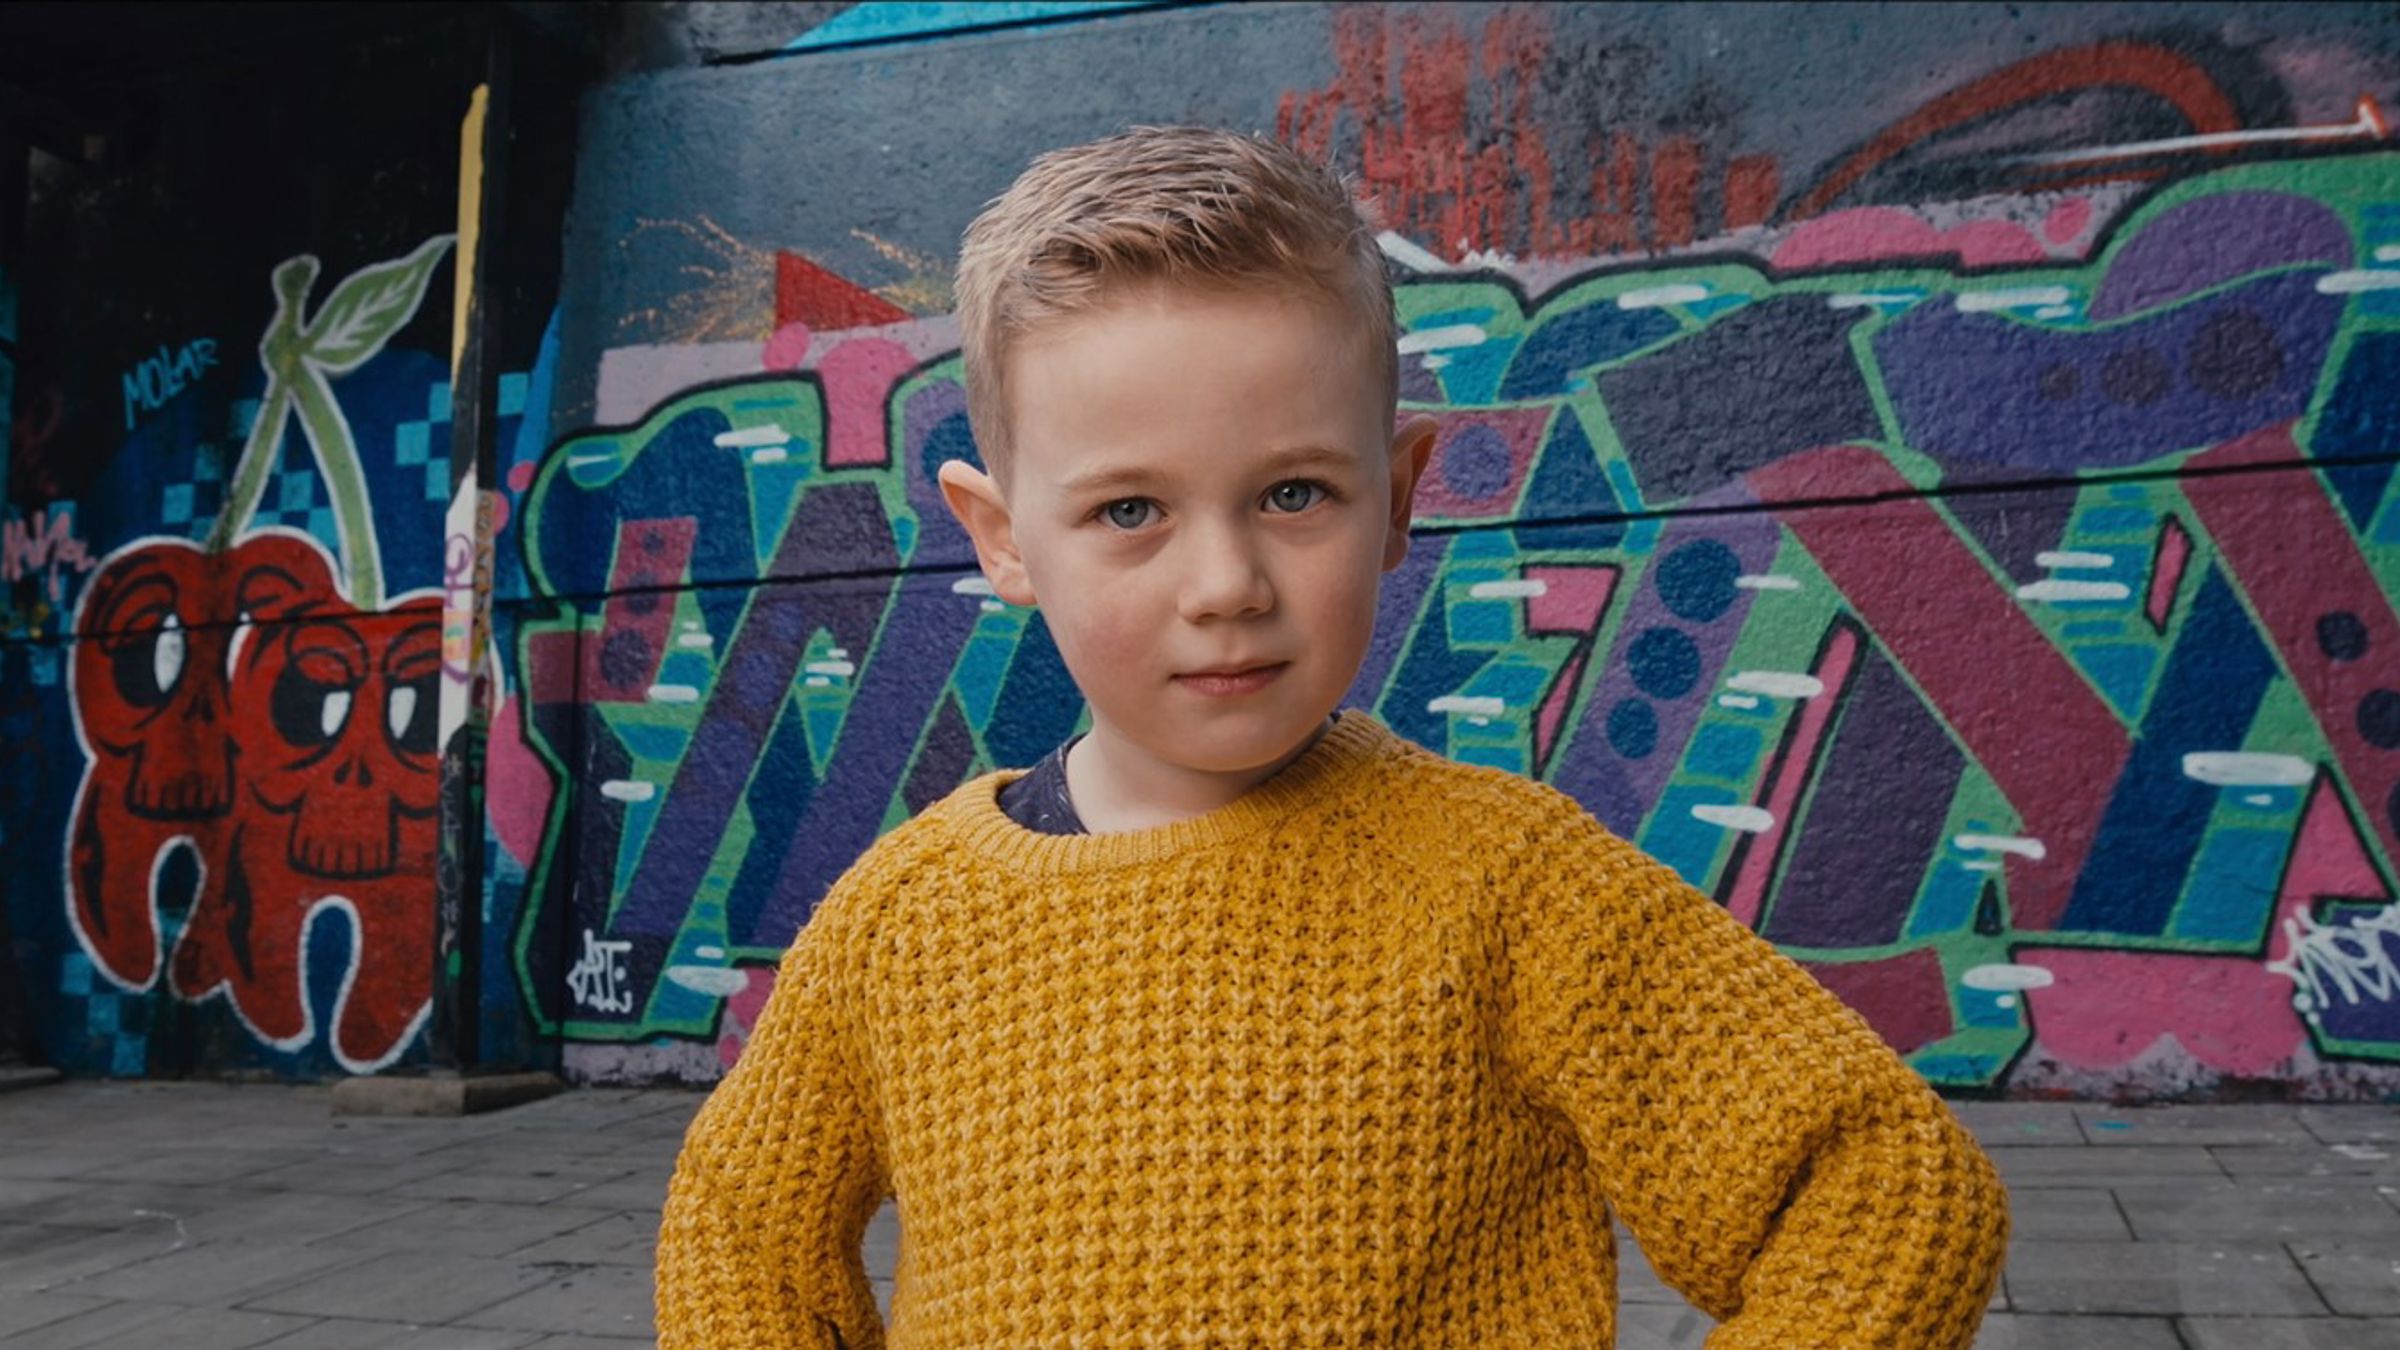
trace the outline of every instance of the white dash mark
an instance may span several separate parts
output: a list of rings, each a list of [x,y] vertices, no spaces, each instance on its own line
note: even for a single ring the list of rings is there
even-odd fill
[[[2305,759],[2284,754],[2241,752],[2194,752],[2183,755],[2182,768],[2186,776],[2204,783],[2232,787],[2266,787],[2299,786],[2309,783],[2314,778],[2314,766]]]
[[[1427,712],[1438,713],[1454,712],[1472,717],[1490,717],[1503,715],[1506,711],[1505,701],[1496,697],[1474,697],[1458,695],[1443,695],[1430,700],[1426,706]]]
[[[583,467],[597,464],[616,463],[619,457],[612,453],[573,454],[568,457],[569,467]]]
[[[2400,244],[2389,244],[2376,247],[2372,256],[2374,261],[2386,263],[2400,262]]]
[[[1451,270],[1450,266],[1437,256],[1398,233],[1386,230],[1377,236],[1378,246],[1384,254],[1418,272],[1437,273]]]
[[[1420,365],[1427,371],[1437,372],[1445,368],[1451,363],[1451,359],[1448,355],[1438,352],[1430,352],[1420,357]]]
[[[2050,987],[2055,981],[2055,976],[2049,969],[2032,965],[2000,963],[1971,967],[1961,975],[1961,982],[1965,987],[1988,991],[2010,991]]]
[[[744,991],[748,986],[750,977],[746,971],[716,967],[688,965],[669,966],[664,973],[669,980],[682,987],[716,997],[730,997]]]
[[[2068,317],[2073,314],[2073,307],[2066,305],[2053,305],[2040,307],[2034,311],[2034,317],[2042,319],[2056,319]]]
[[[1994,997],[1995,1006],[2003,1008],[2014,1008],[2019,1000],[2015,994],[2001,994]]]
[[[2021,599],[2046,602],[2119,601],[2129,598],[2130,590],[2125,583],[2048,579],[2018,587],[2015,594]]]
[[[1751,710],[1760,706],[1760,699],[1754,696],[1745,694],[1725,694],[1718,697],[1716,701],[1720,706],[1732,709]]]
[[[1488,334],[1480,325],[1463,324],[1442,326],[1403,334],[1398,338],[1397,349],[1399,355],[1409,355],[1451,348],[1470,347],[1480,345],[1487,340]]]
[[[2367,1144],[2344,1143],[2332,1145],[2331,1150],[2349,1159],[2367,1161],[2388,1159],[2390,1155]]]
[[[2252,793],[2243,795],[2241,799],[2245,804],[2261,807],[2267,807],[2275,804],[2276,799],[2273,795],[2264,793]]]
[[[822,661],[804,664],[804,673],[841,677],[847,677],[855,674],[855,664],[845,661]]]
[[[602,795],[613,800],[628,802],[639,802],[649,800],[656,795],[657,785],[651,782],[628,780],[609,780],[602,783],[600,789]]]
[[[828,649],[828,655],[830,659],[845,660],[850,656],[846,648],[836,646]]]
[[[694,956],[703,960],[722,960],[726,954],[723,948],[715,945],[704,945],[694,948]]]
[[[1496,599],[1538,597],[1547,594],[1547,582],[1537,579],[1524,579],[1481,582],[1473,584],[1468,591],[1471,599]]]
[[[677,643],[680,647],[699,649],[712,648],[714,641],[713,636],[705,632],[687,632],[678,636]]]
[[[827,676],[808,676],[804,681],[805,687],[829,687],[832,682]]]
[[[952,584],[951,591],[955,594],[989,596],[995,593],[993,586],[989,580],[979,575],[961,577]]]
[[[1761,833],[1773,827],[1775,819],[1771,812],[1755,806],[1732,806],[1701,804],[1691,807],[1691,815],[1702,822],[1745,833]]]
[[[2103,569],[2115,566],[2115,558],[2111,554],[2083,551],[2045,551],[2036,554],[2035,561],[2037,565],[2051,569]]]
[[[686,631],[697,631],[703,627],[703,621],[696,619],[685,619],[680,622],[680,627]]]
[[[980,602],[980,611],[988,613],[994,613],[1003,612],[1008,608],[1004,603],[993,599],[987,599]]]
[[[754,450],[748,458],[752,464],[773,464],[786,462],[789,457],[787,451],[779,446]]]
[[[722,432],[714,437],[714,444],[721,448],[750,448],[786,445],[792,439],[786,430],[776,425],[770,424]]]
[[[2400,289],[2400,270],[2365,270],[2333,272],[2321,276],[2315,284],[2316,292],[2327,294],[2349,294],[2394,289]]]
[[[1780,574],[1738,575],[1734,581],[1735,588],[1760,591],[1798,591],[1802,586],[1797,578]]]
[[[1959,834],[1953,840],[1957,847],[1971,851],[1994,852],[2021,856],[2033,861],[2040,861],[2046,857],[2046,846],[2038,839],[2032,837],[1977,834]]]
[[[1627,310],[1654,308],[1670,305],[1695,303],[1709,298],[1711,292],[1704,286],[1693,284],[1672,284],[1631,290],[1617,297],[1617,307]]]
[[[1987,873],[2002,871],[2004,864],[1996,860],[1986,859],[1965,860],[1961,865],[1962,869],[1974,872]]]
[[[2064,286],[2052,286],[1961,292],[1954,297],[1955,307],[1961,312],[1983,312],[2028,307],[2055,306],[2069,303],[2072,297]]]
[[[1789,699],[1812,698],[1825,692],[1823,682],[1818,678],[1804,674],[1766,671],[1744,671],[1736,674],[1727,681],[1727,686],[1736,691]]]
[[[1874,307],[1888,305],[1911,305],[1922,297],[1912,293],[1836,293],[1828,297],[1828,306],[1835,310]]]
[[[685,704],[697,701],[700,691],[694,686],[686,684],[654,684],[647,689],[647,696],[650,701],[660,703]]]

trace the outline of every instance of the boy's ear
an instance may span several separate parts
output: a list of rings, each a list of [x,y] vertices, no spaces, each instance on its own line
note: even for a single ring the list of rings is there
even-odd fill
[[[1389,572],[1404,562],[1409,548],[1414,494],[1434,448],[1437,423],[1429,416],[1414,413],[1400,422],[1394,432],[1390,453],[1390,516],[1383,570]]]
[[[991,476],[955,458],[940,465],[936,478],[949,509],[971,536],[981,569],[999,598],[1011,604],[1030,608],[1036,603],[1024,562],[1015,542],[1011,514],[1005,499]]]

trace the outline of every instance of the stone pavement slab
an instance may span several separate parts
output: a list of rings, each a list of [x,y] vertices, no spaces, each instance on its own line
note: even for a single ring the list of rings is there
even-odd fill
[[[0,1349],[96,1346],[151,1350],[622,1350],[650,1344],[651,1270],[659,1212],[682,1135],[703,1097],[691,1091],[581,1090],[483,1117],[419,1120],[333,1117],[325,1088],[72,1081],[0,1097]],[[2222,1106],[2123,1108],[2088,1104],[1959,1102],[1952,1108],[1987,1147],[2011,1191],[2014,1234],[2006,1276],[1976,1343],[1977,1350],[2400,1350],[2400,1109],[2382,1106]],[[1630,1234],[1620,1233],[1620,1350],[1700,1350],[1713,1323],[1657,1279]],[[862,1255],[880,1303],[888,1309],[902,1231],[889,1205],[870,1223]]]

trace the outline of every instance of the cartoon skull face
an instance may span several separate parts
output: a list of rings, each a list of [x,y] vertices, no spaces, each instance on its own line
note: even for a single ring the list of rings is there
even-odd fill
[[[285,858],[294,871],[319,877],[354,879],[386,875],[398,868],[430,865],[431,820],[438,801],[438,756],[435,738],[440,661],[438,600],[425,600],[376,615],[308,615],[260,631],[238,661],[234,690],[245,711],[236,732],[249,791],[268,813],[291,820]]]
[[[155,820],[197,820],[221,816],[232,802],[233,752],[228,715],[228,649],[241,616],[272,617],[314,593],[330,596],[333,584],[319,553],[293,537],[265,535],[217,559],[185,540],[151,542],[114,557],[92,582],[79,611],[71,678],[84,733],[94,756],[113,762],[124,781],[122,804],[129,814]]]

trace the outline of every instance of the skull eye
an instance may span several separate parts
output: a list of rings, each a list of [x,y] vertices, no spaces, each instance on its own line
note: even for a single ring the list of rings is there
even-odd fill
[[[387,704],[387,728],[393,747],[400,752],[416,755],[431,754],[434,748],[437,703],[434,697],[433,677],[429,675],[422,678],[393,683]]]
[[[355,683],[326,676],[338,674],[313,663],[299,660],[284,668],[270,694],[271,719],[284,741],[297,748],[312,749],[335,741],[347,723],[354,700]]]
[[[125,638],[110,654],[111,671],[118,691],[127,703],[138,708],[154,708],[165,704],[180,678],[185,659],[187,639],[176,616],[170,611],[157,629]]]

